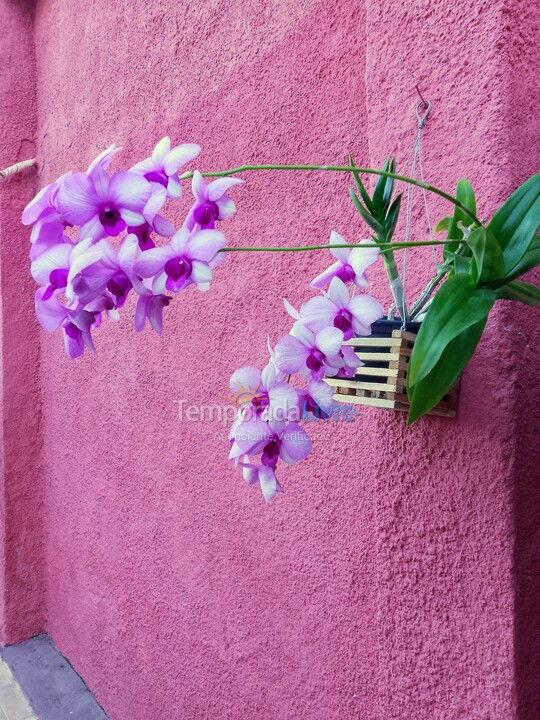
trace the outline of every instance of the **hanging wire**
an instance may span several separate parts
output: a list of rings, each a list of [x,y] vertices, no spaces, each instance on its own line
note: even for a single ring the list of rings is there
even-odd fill
[[[416,107],[417,125],[417,134],[413,145],[405,161],[404,166],[405,173],[410,177],[424,182],[424,177],[422,161],[422,132],[426,121],[431,109],[431,102],[424,99],[416,85],[417,91],[421,99]],[[404,242],[410,242],[414,201],[415,186],[408,184],[406,190],[406,208]],[[425,188],[421,188],[428,231],[430,236],[433,232],[427,200],[427,193]],[[402,262],[401,279],[404,295],[406,291],[407,265],[407,247],[403,251]],[[406,318],[403,318],[402,330],[405,328]],[[436,255],[434,249],[434,261],[436,265]]]

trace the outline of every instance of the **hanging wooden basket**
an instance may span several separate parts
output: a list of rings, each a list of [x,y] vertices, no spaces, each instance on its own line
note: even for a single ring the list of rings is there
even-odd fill
[[[405,330],[401,330],[401,320],[382,320],[373,323],[371,336],[348,339],[344,344],[352,346],[364,365],[358,368],[356,376],[349,380],[326,378],[327,382],[335,388],[334,399],[339,402],[358,404],[401,411],[408,411],[409,405],[406,389],[406,380],[409,361],[420,323],[408,323]],[[458,379],[447,395],[427,414],[454,417],[456,413],[459,384]]]

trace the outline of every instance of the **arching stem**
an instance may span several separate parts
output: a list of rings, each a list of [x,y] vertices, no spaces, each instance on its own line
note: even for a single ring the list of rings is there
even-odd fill
[[[291,165],[269,164],[267,165],[244,165],[226,170],[218,171],[202,172],[203,177],[223,177],[250,171],[272,171],[276,170],[295,171],[324,171],[371,174],[393,178],[422,188],[445,199],[457,207],[474,220],[477,225],[481,227],[482,223],[474,213],[453,196],[430,184],[398,174],[376,169],[353,166],[303,165]],[[186,172],[179,177],[187,180],[193,176],[193,172]]]

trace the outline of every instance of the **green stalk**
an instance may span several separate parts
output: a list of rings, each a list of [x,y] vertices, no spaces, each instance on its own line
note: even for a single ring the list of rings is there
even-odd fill
[[[394,250],[398,250],[410,247],[444,245],[452,241],[419,241],[421,242],[397,243],[371,243],[363,245],[355,244],[329,244],[305,246],[262,247],[226,247],[222,248],[217,252],[290,252],[311,251],[323,249],[342,248],[354,248],[358,249],[363,247],[370,248],[376,247],[381,248],[381,254],[391,253]]]
[[[393,178],[422,188],[439,196],[445,199],[461,210],[467,215],[473,219],[478,226],[482,226],[483,224],[472,211],[465,206],[456,198],[440,189],[430,184],[405,176],[381,170],[351,166],[305,165],[272,165],[245,165],[222,171],[202,172],[203,177],[224,177],[247,171],[268,170],[307,171],[329,171],[353,173],[362,173],[371,174]],[[186,172],[179,177],[182,179],[188,179],[193,176],[193,172]]]

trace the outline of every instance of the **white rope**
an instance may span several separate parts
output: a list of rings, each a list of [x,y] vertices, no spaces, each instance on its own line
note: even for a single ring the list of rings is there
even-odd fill
[[[404,164],[404,173],[414,179],[418,179],[424,183],[424,178],[422,162],[422,131],[427,118],[431,109],[431,103],[426,100],[426,108],[423,114],[420,116],[419,108],[425,104],[420,101],[416,107],[416,113],[418,121],[416,138]],[[407,183],[406,194],[406,208],[404,242],[410,242],[414,201],[414,194],[416,186]],[[401,278],[404,295],[406,291],[407,265],[407,247],[403,251]],[[429,233],[430,237],[432,233],[432,226],[427,201],[427,193],[425,188],[421,188],[426,218]],[[403,316],[402,330],[404,329],[408,318]],[[407,169],[410,162],[410,170]]]
[[[33,159],[22,161],[6,168],[0,171],[0,180],[6,179],[6,178],[19,172],[27,168],[32,167],[36,165],[36,158]]]

